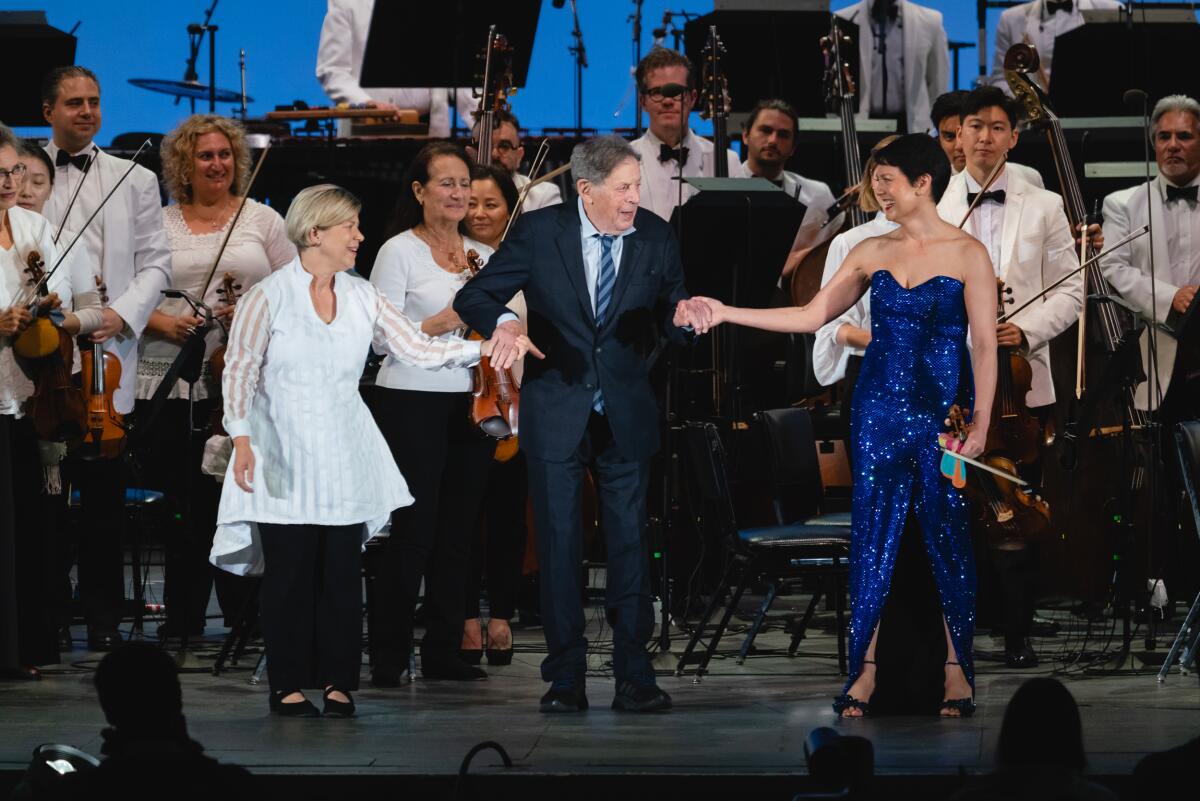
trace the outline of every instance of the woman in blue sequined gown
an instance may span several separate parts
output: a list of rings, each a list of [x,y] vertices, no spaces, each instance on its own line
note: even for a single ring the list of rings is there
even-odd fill
[[[864,241],[852,250],[831,282],[804,308],[736,309],[707,298],[713,325],[725,322],[783,332],[813,332],[858,301],[865,291],[871,291],[871,339],[857,384],[850,418],[855,471],[851,555],[850,676],[834,707],[843,717],[866,715],[875,685],[874,653],[881,612],[889,591],[901,535],[911,514],[919,525],[941,601],[946,638],[943,716],[969,715],[974,709],[971,649],[974,625],[974,573],[966,500],[940,473],[937,440],[950,405],[959,404],[976,422],[961,450],[972,457],[983,451],[996,381],[995,276],[986,250],[974,238],[939,219],[935,206],[948,181],[948,164],[937,142],[924,134],[905,135],[876,153],[872,187],[888,219],[900,224],[898,230]],[[969,322],[972,350],[966,347]]]

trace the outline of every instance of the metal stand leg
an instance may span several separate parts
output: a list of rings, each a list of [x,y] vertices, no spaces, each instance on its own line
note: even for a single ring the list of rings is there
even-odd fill
[[[1187,675],[1195,661],[1197,647],[1200,643],[1200,628],[1197,624],[1197,619],[1200,615],[1200,594],[1198,594],[1185,619],[1157,676],[1157,680],[1160,684],[1165,681],[1170,668],[1178,653],[1181,675]]]
[[[743,664],[773,602],[777,596],[777,584],[771,581],[768,585],[768,590],[761,604],[753,622],[744,640],[735,663],[741,665]]]

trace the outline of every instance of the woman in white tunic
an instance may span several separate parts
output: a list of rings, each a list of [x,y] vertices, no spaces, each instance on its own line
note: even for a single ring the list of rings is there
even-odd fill
[[[473,364],[492,344],[426,336],[370,283],[343,273],[353,266],[362,236],[358,228],[359,200],[341,187],[322,185],[303,190],[293,201],[287,215],[288,236],[299,249],[298,258],[258,283],[241,299],[230,337],[223,383],[226,428],[236,447],[222,490],[212,562],[234,573],[262,572],[261,623],[269,654],[270,709],[290,717],[318,714],[301,690],[323,688],[326,715],[347,716],[355,712],[350,692],[359,686],[361,629],[360,545],[381,530],[393,509],[413,503],[408,488],[357,390],[362,366],[371,345],[401,360],[430,369]],[[523,340],[516,357],[523,355],[529,341]]]

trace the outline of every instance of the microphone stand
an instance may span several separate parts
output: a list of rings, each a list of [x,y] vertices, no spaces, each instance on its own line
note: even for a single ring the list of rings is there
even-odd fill
[[[571,5],[573,20],[572,36],[575,44],[570,45],[568,49],[575,59],[575,135],[577,139],[582,139],[583,135],[583,70],[588,66],[585,46],[579,20],[576,0],[571,0]]]
[[[642,57],[641,37],[642,33],[642,8],[644,0],[633,0],[635,10],[629,18],[632,23],[633,51],[633,61],[635,69],[640,62]],[[642,112],[640,104],[635,103],[634,139],[639,138],[642,134]],[[635,87],[635,93],[640,91],[640,87]]]

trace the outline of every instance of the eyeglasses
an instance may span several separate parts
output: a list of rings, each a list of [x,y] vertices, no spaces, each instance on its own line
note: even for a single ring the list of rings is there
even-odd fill
[[[28,168],[23,164],[19,163],[10,170],[4,169],[0,169],[0,183],[7,182],[10,177],[16,180],[20,180],[25,174]]]
[[[504,140],[503,140],[493,142],[493,148],[502,153],[508,153],[519,149],[520,145]]]
[[[643,91],[643,96],[656,103],[661,103],[664,99],[679,97],[687,92],[687,87],[676,83],[668,83],[663,85],[649,88]]]

